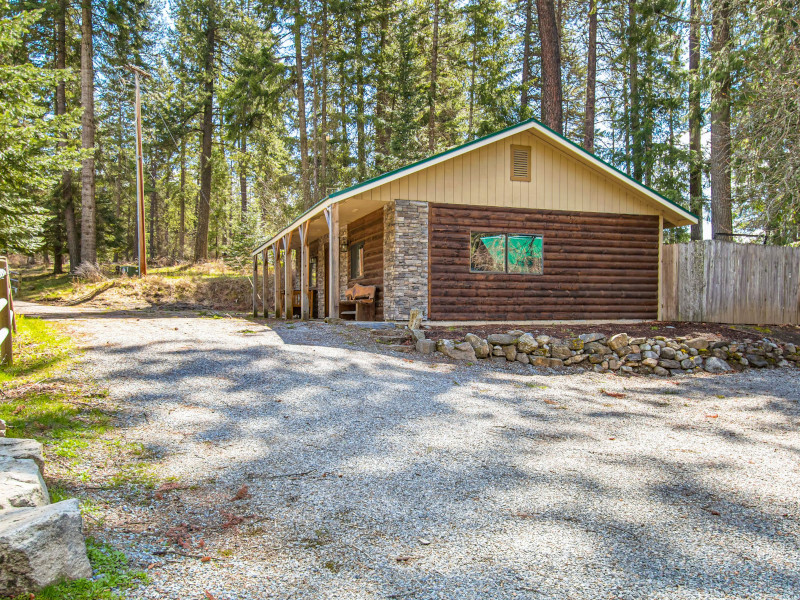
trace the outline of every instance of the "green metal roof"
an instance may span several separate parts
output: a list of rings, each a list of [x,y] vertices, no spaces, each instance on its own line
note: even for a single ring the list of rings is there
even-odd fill
[[[425,158],[421,160],[370,178],[364,181],[332,193],[317,202],[292,221],[285,229],[296,223],[319,206],[329,200],[349,193],[382,180],[390,178],[404,172],[424,165],[468,148],[522,126],[533,124],[539,126],[582,153],[591,157],[611,169],[618,175],[628,180],[650,192],[677,209],[693,217],[699,221],[700,217],[666,197],[657,191],[647,186],[568,138],[545,125],[535,118],[530,118],[497,131]],[[260,248],[268,244],[260,244]]]

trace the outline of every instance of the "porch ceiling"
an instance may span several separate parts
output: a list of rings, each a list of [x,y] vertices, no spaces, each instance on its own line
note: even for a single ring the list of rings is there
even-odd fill
[[[339,223],[340,227],[345,226],[354,221],[383,207],[383,202],[356,196],[342,201],[337,204],[339,212]],[[318,213],[306,221],[302,221],[298,223],[298,228],[301,223],[306,222],[309,224],[309,242],[312,242],[324,236],[328,233],[328,228],[326,220],[323,213]],[[299,234],[296,227],[293,231],[291,248],[296,249],[300,247]]]

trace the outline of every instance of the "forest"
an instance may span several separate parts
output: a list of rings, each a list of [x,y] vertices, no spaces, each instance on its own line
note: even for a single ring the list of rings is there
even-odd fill
[[[669,231],[667,241],[713,238],[782,245],[800,241],[800,3],[788,0],[129,0],[0,0],[0,251],[46,256],[56,273],[86,263],[133,260],[136,246],[136,155],[132,64],[151,75],[141,80],[146,250],[152,261],[243,260],[253,246],[329,193],[532,117],[706,220],[707,224]]]

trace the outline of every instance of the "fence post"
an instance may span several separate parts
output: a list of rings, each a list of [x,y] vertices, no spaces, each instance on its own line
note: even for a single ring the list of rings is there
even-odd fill
[[[9,277],[8,263],[6,257],[0,257],[0,364],[13,365],[13,351],[12,330],[14,318],[12,311],[11,291]]]

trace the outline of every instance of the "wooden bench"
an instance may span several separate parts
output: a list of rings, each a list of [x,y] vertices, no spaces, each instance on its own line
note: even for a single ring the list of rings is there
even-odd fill
[[[344,320],[367,321],[375,321],[375,309],[378,290],[376,286],[362,286],[357,284],[346,290],[346,300],[340,301],[339,310],[339,316]]]

